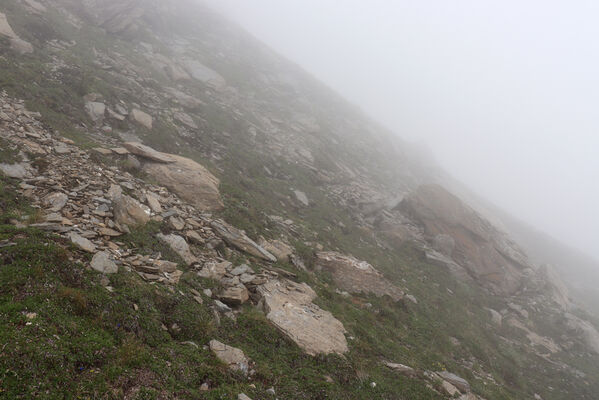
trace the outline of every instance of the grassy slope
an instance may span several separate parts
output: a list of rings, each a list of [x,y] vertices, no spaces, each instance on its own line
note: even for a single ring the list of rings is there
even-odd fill
[[[97,284],[98,276],[69,261],[69,253],[75,251],[57,239],[38,232],[2,226],[0,237],[17,241],[19,245],[1,251],[0,287],[2,351],[0,361],[0,395],[10,398],[20,394],[43,397],[118,398],[143,383],[139,398],[157,398],[166,393],[179,398],[230,398],[241,390],[257,398],[265,398],[264,389],[274,385],[282,398],[435,398],[422,383],[394,375],[379,365],[382,358],[426,369],[448,369],[469,379],[476,391],[489,399],[530,398],[536,391],[546,399],[562,399],[564,391],[574,398],[591,398],[597,389],[596,357],[559,355],[586,372],[591,386],[580,385],[559,375],[555,369],[520,345],[508,345],[494,333],[516,338],[519,334],[506,328],[493,332],[483,305],[501,309],[503,303],[473,289],[461,287],[446,272],[425,263],[418,252],[408,247],[391,252],[379,248],[372,237],[355,225],[347,211],[336,207],[314,183],[309,172],[284,163],[266,159],[232,140],[225,160],[220,164],[223,194],[228,206],[223,216],[255,238],[260,234],[271,237],[279,233],[264,215],[279,214],[294,218],[302,233],[293,242],[308,259],[312,249],[302,243],[309,239],[369,261],[396,283],[406,287],[420,300],[418,305],[399,306],[380,299],[359,297],[349,300],[337,295],[326,277],[301,276],[319,292],[318,303],[341,319],[352,337],[352,351],[346,359],[331,357],[316,359],[306,356],[274,330],[261,315],[248,307],[236,323],[224,319],[220,328],[212,323],[207,309],[195,303],[188,294],[189,287],[209,286],[187,273],[179,287],[185,295],[141,282],[135,275],[123,272],[110,278],[115,293],[109,293]],[[0,87],[19,97],[28,99],[28,108],[41,111],[48,126],[89,146],[90,140],[72,127],[87,118],[82,112],[81,95],[96,90],[108,98],[116,95],[104,72],[86,62],[86,51],[108,39],[104,34],[83,30],[77,46],[68,53],[77,69],[67,72],[76,79],[61,81],[47,78],[44,64],[48,55],[41,51],[30,57],[0,57]],[[206,351],[180,342],[192,340],[201,346],[213,337],[243,348],[258,366],[256,390],[218,365]],[[242,125],[229,122],[220,115],[218,119],[208,118],[209,130],[230,132],[234,137],[243,137]],[[290,184],[307,193],[315,206],[301,210],[295,209],[288,197]],[[2,183],[2,213],[34,212],[11,200],[11,189]],[[146,132],[150,144],[169,151],[165,130],[171,131],[166,122],[153,132]],[[462,366],[460,360],[473,361],[473,369],[491,373],[499,385],[475,379],[470,369]],[[131,235],[130,240],[142,246],[152,244],[151,229]],[[272,179],[263,172],[263,162],[272,170],[281,171],[290,179]],[[17,6],[7,3],[8,13],[20,24],[26,23]],[[207,379],[219,387],[208,394],[198,392],[199,385]],[[172,336],[160,328],[176,322],[183,330]],[[55,37],[70,36],[67,25],[56,24]],[[39,317],[29,322],[21,311],[37,312]],[[125,54],[127,43],[112,41],[118,45]],[[456,337],[462,345],[454,346],[448,337]],[[379,383],[373,395],[369,381]],[[323,375],[330,375],[335,383],[327,383]]]

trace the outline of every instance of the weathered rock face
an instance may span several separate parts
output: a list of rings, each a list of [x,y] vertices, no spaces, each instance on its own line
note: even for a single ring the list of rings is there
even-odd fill
[[[216,232],[220,236],[230,245],[249,254],[275,263],[277,260],[273,255],[254,242],[241,231],[233,227],[221,220],[216,220],[211,223],[211,226]]]
[[[437,247],[445,254],[449,253],[455,262],[466,269],[471,276],[482,285],[498,293],[505,294],[514,293],[521,286],[524,269],[529,268],[526,257],[522,251],[506,239],[504,235],[463,202],[440,186],[436,185],[423,185],[404,199],[397,207],[406,215],[423,228],[426,239]]]
[[[10,42],[10,46],[12,50],[20,54],[25,54],[32,53],[34,50],[32,45],[28,42],[24,40],[17,36],[8,22],[6,15],[0,12],[0,36],[4,36],[8,38]]]
[[[330,272],[336,285],[345,290],[351,293],[371,293],[381,297],[387,295],[396,301],[401,300],[404,294],[402,290],[391,283],[378,271],[372,266],[364,261],[360,261],[353,257],[340,254],[336,252],[320,252],[316,254],[315,267],[320,270],[326,270]]]
[[[220,210],[224,207],[218,188],[220,181],[204,167],[193,160],[184,157],[173,155],[166,155],[174,161],[168,164],[158,163],[144,163],[142,166],[142,171],[151,176],[159,183],[170,189],[182,198],[192,204],[199,209],[205,211],[216,211]]]
[[[256,288],[258,293],[261,297],[260,304],[269,319],[276,327],[310,355],[335,353],[342,354],[348,351],[347,341],[344,335],[345,329],[342,323],[334,318],[332,314],[320,308],[311,302],[316,297],[316,293],[307,285],[284,280],[272,280]]]

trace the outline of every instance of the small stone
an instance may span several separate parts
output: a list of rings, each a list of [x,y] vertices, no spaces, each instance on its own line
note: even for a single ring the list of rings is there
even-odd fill
[[[243,393],[239,393],[237,399],[240,400],[253,400],[245,394]]]

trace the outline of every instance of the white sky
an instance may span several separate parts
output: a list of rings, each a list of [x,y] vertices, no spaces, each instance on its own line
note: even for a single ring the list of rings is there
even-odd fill
[[[205,0],[263,41],[325,82],[405,139],[427,143],[443,167],[482,195],[520,218],[566,242],[599,258],[599,1],[502,0]]]

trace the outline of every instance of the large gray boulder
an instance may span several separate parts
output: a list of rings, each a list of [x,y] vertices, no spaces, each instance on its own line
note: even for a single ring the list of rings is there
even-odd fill
[[[184,200],[190,203],[202,211],[218,211],[224,207],[218,188],[220,181],[202,165],[188,158],[159,152],[138,142],[127,142],[123,146],[132,153],[138,155],[146,161],[141,167],[141,171],[152,177],[160,184],[168,188]]]

